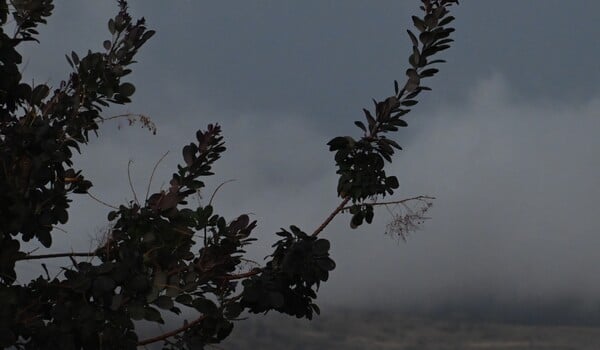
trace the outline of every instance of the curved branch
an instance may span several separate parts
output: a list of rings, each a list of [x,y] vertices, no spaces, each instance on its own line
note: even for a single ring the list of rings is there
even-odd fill
[[[119,208],[115,206],[101,200],[90,193],[89,190],[86,193],[89,197],[101,204],[105,206],[109,207],[113,209],[119,210]]]
[[[162,161],[169,153],[169,151],[165,152],[162,157],[156,162],[154,166],[150,177],[149,180],[145,197],[145,203],[147,203],[148,198],[151,186],[153,179],[154,176],[158,166]]]
[[[193,327],[202,321],[208,316],[202,314],[201,316],[189,323],[185,324],[181,327],[166,333],[162,334],[158,336],[139,341],[137,344],[138,346],[142,346],[157,342],[168,338],[176,335],[189,329]]]
[[[231,179],[223,182],[219,185],[217,187],[212,194],[209,201],[208,205],[212,205],[212,202],[216,194],[221,187],[226,184],[232,182],[236,181],[235,179]]]
[[[346,204],[347,204],[350,199],[349,195],[348,197],[347,196],[343,200],[325,220],[312,234],[312,236],[317,236],[333,219],[338,213],[345,209]]]

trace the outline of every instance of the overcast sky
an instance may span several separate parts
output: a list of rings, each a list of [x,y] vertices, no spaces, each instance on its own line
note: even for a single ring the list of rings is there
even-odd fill
[[[404,148],[389,169],[401,182],[395,199],[423,194],[437,197],[426,224],[403,244],[383,234],[390,217],[385,210],[376,211],[375,224],[351,231],[348,217],[338,217],[323,235],[331,240],[337,268],[319,292],[324,304],[426,305],[481,296],[506,300],[549,299],[573,296],[600,304],[600,221],[600,157],[600,30],[597,25],[600,2],[591,0],[499,1],[464,1],[455,9],[456,44],[441,55],[446,61],[438,75],[426,83],[434,90],[420,96],[421,103],[406,117],[410,125],[394,137]],[[167,151],[171,152],[160,166],[152,188],[154,192],[167,182],[180,158],[180,148],[193,139],[195,130],[215,121],[223,126],[228,150],[216,167],[217,175],[207,181],[203,204],[221,181],[236,179],[217,192],[215,207],[230,218],[249,212],[260,222],[256,233],[261,242],[250,253],[259,260],[267,254],[277,229],[294,224],[311,232],[337,204],[334,158],[325,142],[338,135],[359,135],[352,122],[362,118],[361,107],[371,107],[371,98],[383,99],[393,93],[393,79],[403,80],[410,48],[406,31],[420,1],[177,1],[169,2],[141,0],[131,2],[133,16],[144,16],[157,35],[142,49],[130,80],[138,87],[132,104],[110,113],[130,112],[148,114],[159,127],[156,137],[137,127],[119,128],[116,122],[103,125],[99,139],[93,140],[77,163],[94,182],[92,193],[108,203],[119,204],[133,199],[127,180],[127,162],[133,159],[132,172],[137,195],[143,198],[153,164]],[[57,85],[70,71],[63,54],[98,49],[108,36],[106,22],[117,10],[111,1],[59,1],[47,27],[41,29],[41,44],[26,47],[24,70],[27,77]],[[57,232],[52,252],[89,249],[91,239],[105,229],[107,208],[83,196],[74,202],[67,234]],[[23,270],[38,271],[39,262],[20,263]]]

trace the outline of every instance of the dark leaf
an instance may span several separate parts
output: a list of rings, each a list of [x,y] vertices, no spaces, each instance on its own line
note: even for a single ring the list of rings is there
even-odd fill
[[[131,96],[133,95],[135,91],[135,87],[133,84],[129,83],[126,82],[126,83],[121,84],[119,88],[119,93],[124,96],[127,97]]]
[[[354,124],[365,132],[367,132],[367,130],[364,124],[360,121],[355,121]]]
[[[426,29],[426,25],[424,21],[416,16],[412,16],[413,23],[416,28],[421,32],[425,31]]]
[[[330,247],[330,243],[328,240],[324,239],[317,239],[313,244],[313,253],[317,255],[327,255],[329,251]]]
[[[173,299],[170,297],[166,296],[162,295],[164,296],[159,296],[154,302],[159,308],[168,310],[174,307]]]
[[[162,318],[161,314],[157,309],[150,307],[145,307],[144,310],[144,319],[149,321],[156,322],[162,324],[164,324],[164,320]]]
[[[413,31],[407,30],[409,36],[413,44],[413,46],[418,46],[418,41],[416,37],[412,32]]]
[[[454,20],[455,20],[455,17],[452,16],[448,16],[444,18],[438,23],[438,26],[442,27],[450,23]]]

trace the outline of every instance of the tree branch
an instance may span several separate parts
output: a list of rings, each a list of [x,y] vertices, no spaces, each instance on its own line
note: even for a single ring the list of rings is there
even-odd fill
[[[57,253],[53,254],[33,255],[28,255],[21,257],[17,258],[16,261],[24,260],[28,260],[45,259],[49,258],[72,257],[92,257],[97,256],[97,252],[88,252],[84,253]]]
[[[241,279],[253,276],[258,274],[262,272],[263,271],[259,268],[255,268],[250,271],[244,273],[228,275],[223,277],[223,279],[228,281],[233,280]]]
[[[152,338],[149,338],[138,342],[137,346],[142,346],[161,341],[185,331],[193,327],[199,323],[206,318],[206,315],[201,315],[201,316],[189,323],[185,324],[181,327],[171,331]]]
[[[421,195],[419,196],[413,197],[400,200],[396,201],[384,202],[376,202],[368,203],[369,205],[376,206],[387,205],[398,204],[402,204],[410,201],[417,200],[425,201],[426,200],[433,200],[437,198],[433,197]],[[347,207],[342,208],[342,210],[348,210],[352,207],[349,206],[345,206]]]
[[[346,196],[337,208],[328,216],[325,220],[312,234],[312,236],[317,236],[333,219],[338,213],[345,209],[345,205],[347,204],[350,199],[349,195],[347,198]]]

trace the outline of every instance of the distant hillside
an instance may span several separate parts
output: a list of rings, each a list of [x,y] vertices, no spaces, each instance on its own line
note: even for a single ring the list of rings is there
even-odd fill
[[[600,348],[600,327],[571,326],[526,325],[484,322],[454,319],[436,319],[420,317],[411,317],[389,312],[371,312],[327,309],[323,315],[311,321],[292,319],[275,314],[264,317],[251,314],[250,319],[237,324],[233,334],[228,341],[214,348],[227,350],[246,349],[256,350],[265,349],[304,350],[313,349],[350,350],[357,349],[401,349],[405,350],[452,349],[520,350],[529,349],[596,350]]]

